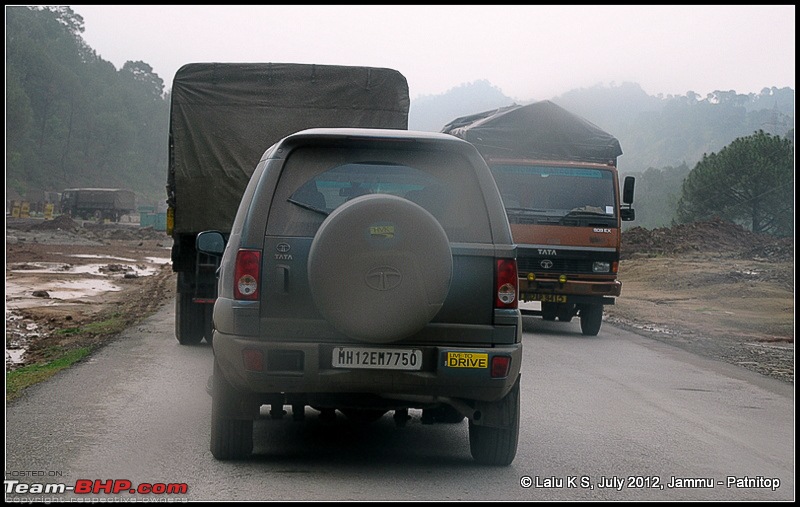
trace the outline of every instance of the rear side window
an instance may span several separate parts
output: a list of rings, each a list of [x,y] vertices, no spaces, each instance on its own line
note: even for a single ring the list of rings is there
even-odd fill
[[[390,194],[408,199],[420,205],[434,215],[443,227],[450,241],[488,243],[492,240],[485,202],[473,168],[467,159],[454,152],[417,149],[374,149],[330,146],[301,148],[293,151],[285,163],[271,208],[267,229],[267,235],[288,236],[313,236],[320,225],[332,211],[349,200],[364,194]]]

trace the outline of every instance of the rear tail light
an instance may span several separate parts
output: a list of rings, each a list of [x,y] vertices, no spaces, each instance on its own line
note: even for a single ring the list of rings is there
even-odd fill
[[[263,354],[260,350],[254,349],[243,349],[242,354],[243,362],[246,370],[251,371],[255,371],[259,372],[264,371],[264,359]]]
[[[514,309],[518,307],[518,272],[516,259],[498,259],[496,266],[496,293],[495,308],[507,308]]]
[[[492,378],[503,378],[507,377],[510,371],[511,361],[511,356],[495,356],[492,358],[491,365],[490,374]]]
[[[260,281],[261,255],[261,250],[240,249],[237,253],[235,269],[234,288],[234,299],[241,300],[258,300],[260,295],[260,289],[259,285]]]

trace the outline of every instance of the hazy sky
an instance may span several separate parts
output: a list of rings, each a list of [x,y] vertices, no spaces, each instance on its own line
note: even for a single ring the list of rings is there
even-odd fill
[[[146,5],[71,6],[85,21],[84,41],[118,69],[127,61],[145,61],[164,80],[167,89],[180,65],[193,62],[262,62],[307,63],[388,67],[400,71],[408,79],[411,97],[440,94],[462,84],[485,79],[512,98],[523,101],[549,99],[573,89],[636,82],[649,94],[682,95],[691,90],[703,96],[715,90],[734,90],[739,93],[758,93],[763,87],[795,87],[795,5],[727,6],[723,5],[601,6],[534,6],[382,5],[168,6]]]

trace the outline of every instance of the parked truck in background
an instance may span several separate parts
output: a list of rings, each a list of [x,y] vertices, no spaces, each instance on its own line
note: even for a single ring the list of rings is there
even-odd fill
[[[633,208],[634,178],[628,175],[621,191],[616,159],[623,153],[618,140],[597,126],[548,100],[525,105],[515,105],[455,119],[444,127],[442,131],[471,142],[487,161],[503,198],[514,241],[518,246],[519,291],[524,315],[539,315],[545,320],[571,321],[577,315],[583,335],[597,336],[602,323],[603,306],[613,304],[621,292],[622,283],[617,279],[621,244],[621,221],[635,220]],[[530,308],[529,302],[540,302],[540,309]]]
[[[279,63],[191,63],[180,68],[174,78],[171,97],[167,186],[167,234],[173,237],[171,257],[173,271],[177,272],[177,285],[175,335],[181,344],[199,343],[205,336],[207,343],[212,341],[212,312],[216,294],[216,270],[220,259],[197,252],[196,237],[200,231],[215,230],[221,232],[227,241],[241,199],[250,177],[266,150],[284,137],[304,129],[316,127],[351,127],[407,129],[410,100],[406,78],[394,69],[370,67]]]
[[[126,189],[106,188],[68,188],[61,193],[61,212],[72,217],[86,220],[93,219],[100,221],[107,220],[118,222],[122,216],[132,213],[136,210],[134,192]]]

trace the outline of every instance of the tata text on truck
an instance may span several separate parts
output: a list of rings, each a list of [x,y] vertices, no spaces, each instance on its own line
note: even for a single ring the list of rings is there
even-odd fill
[[[514,240],[517,244],[521,302],[540,302],[540,310],[527,308],[522,313],[542,316],[544,320],[570,321],[578,315],[583,335],[597,336],[602,323],[603,305],[613,304],[621,292],[621,283],[617,278],[620,257],[621,221],[635,220],[633,211],[634,177],[626,177],[623,190],[619,188],[617,157],[623,153],[618,140],[595,125],[549,101],[542,101],[522,106],[514,105],[453,120],[441,131],[466,140],[476,146],[490,167],[503,199]]]
[[[385,68],[283,63],[190,63],[177,70],[172,87],[169,138],[169,162],[167,182],[167,233],[174,238],[171,257],[173,269],[178,274],[175,331],[180,344],[198,344],[204,337],[211,343],[211,316],[216,295],[216,270],[220,259],[199,253],[196,248],[196,236],[201,231],[218,230],[227,238],[247,183],[265,150],[281,139],[300,130],[316,127],[353,127],[407,129],[409,103],[408,86],[405,77],[395,70]]]

